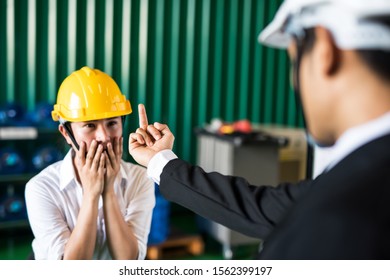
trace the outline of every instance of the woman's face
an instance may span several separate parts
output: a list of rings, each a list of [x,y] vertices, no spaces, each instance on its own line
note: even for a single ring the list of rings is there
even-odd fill
[[[88,152],[90,146],[93,140],[96,140],[98,143],[103,145],[105,150],[108,142],[113,142],[115,138],[118,139],[122,136],[122,117],[114,117],[116,118],[111,118],[99,120],[95,120],[82,122],[75,122],[71,123],[72,132],[77,143],[80,145],[81,141],[85,142],[86,146],[86,152]],[[67,140],[68,144],[74,145],[73,144],[69,137],[64,136]]]

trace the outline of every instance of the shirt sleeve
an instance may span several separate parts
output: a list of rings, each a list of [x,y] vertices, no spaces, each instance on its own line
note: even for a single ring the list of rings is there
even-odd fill
[[[51,195],[46,189],[42,180],[36,179],[32,179],[27,183],[25,193],[26,203],[29,221],[31,227],[34,235],[34,239],[32,244],[34,252],[35,259],[62,259],[64,253],[64,249],[70,235],[70,231],[64,219],[60,209],[58,208]]]
[[[160,184],[160,176],[164,168],[168,162],[174,159],[178,158],[172,151],[167,149],[159,152],[150,160],[147,170],[148,175],[155,183]]]
[[[125,191],[126,203],[125,215],[124,218],[126,222],[132,229],[138,243],[138,259],[142,260],[145,259],[146,254],[148,237],[150,229],[152,217],[153,209],[155,205],[154,188],[154,182],[149,178],[147,176],[145,168],[138,166],[134,166],[130,169],[128,169],[128,176],[131,180]]]
[[[198,166],[194,166],[180,159],[176,159],[167,163],[161,175],[160,190],[163,196],[167,199],[193,211],[199,215],[242,233],[256,238],[265,239],[278,223],[283,219],[290,208],[298,200],[308,193],[311,187],[311,181],[304,181],[294,184],[283,183],[275,187],[269,186],[256,186],[251,184],[242,177],[232,176],[226,176],[216,172],[206,172]]]

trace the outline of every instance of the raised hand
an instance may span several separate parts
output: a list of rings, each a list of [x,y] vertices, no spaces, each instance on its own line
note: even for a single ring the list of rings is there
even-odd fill
[[[142,165],[147,166],[151,158],[157,153],[163,150],[168,149],[172,149],[174,141],[174,136],[169,129],[167,125],[156,122],[152,125],[153,124],[148,124],[148,120],[145,108],[143,104],[139,104],[138,108],[139,112],[139,127],[135,132],[130,134],[129,139],[129,152],[132,156],[138,163]]]

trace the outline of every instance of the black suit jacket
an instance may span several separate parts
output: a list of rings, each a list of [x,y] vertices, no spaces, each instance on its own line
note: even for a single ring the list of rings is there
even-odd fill
[[[258,257],[265,259],[390,259],[390,134],[370,142],[354,151],[335,166],[330,171],[319,176],[314,180],[303,181],[297,184],[281,184],[277,187],[261,186],[253,186],[242,178],[222,175],[218,173],[206,173],[200,168],[189,164],[179,159],[168,162],[161,175],[160,191],[168,199],[190,209],[200,215],[247,235],[265,240],[264,248]]]

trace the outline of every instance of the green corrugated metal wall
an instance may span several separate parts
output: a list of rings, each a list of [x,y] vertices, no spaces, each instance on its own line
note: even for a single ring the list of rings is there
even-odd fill
[[[208,122],[215,117],[230,121],[246,118],[256,123],[273,123],[300,126],[302,122],[296,107],[289,81],[289,63],[285,52],[262,47],[257,41],[257,34],[272,18],[281,0],[1,0],[0,5],[0,103],[17,102],[32,110],[37,103],[42,101],[55,102],[56,92],[62,80],[71,72],[85,65],[101,69],[113,76],[133,104],[134,114],[128,118],[127,131],[134,130],[137,126],[138,120],[136,103],[145,102],[150,121],[161,121],[169,124],[176,137],[175,151],[183,158],[191,161],[195,160],[195,140],[192,128]]]

